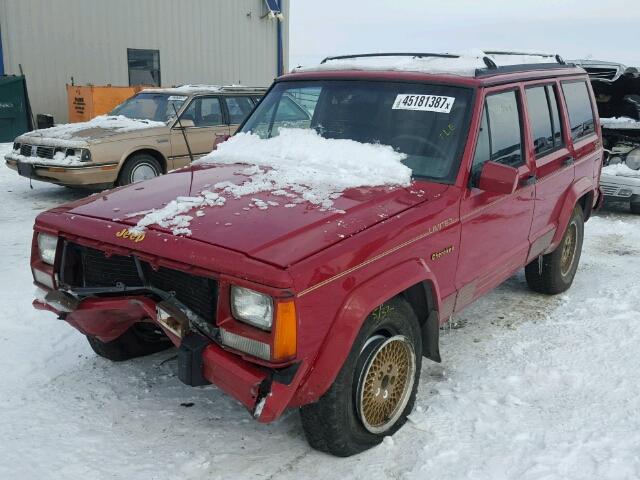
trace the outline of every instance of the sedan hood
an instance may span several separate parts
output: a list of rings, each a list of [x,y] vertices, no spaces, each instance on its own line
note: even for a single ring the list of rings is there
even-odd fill
[[[136,120],[121,116],[109,116],[103,115],[86,122],[64,124],[49,128],[32,131],[22,135],[16,139],[17,142],[58,147],[66,147],[79,148],[86,147],[91,143],[114,140],[113,136],[146,136],[161,133],[166,129],[166,123],[147,120]]]
[[[192,239],[237,251],[256,259],[282,267],[288,266],[417,204],[441,195],[448,186],[431,183],[430,191],[396,187],[361,188],[348,190],[334,200],[333,209],[322,211],[318,206],[304,202],[287,209],[287,197],[266,192],[239,198],[226,197],[224,205],[199,208],[200,214],[193,210],[184,214],[192,217],[189,227]],[[98,218],[134,226],[142,216],[134,213],[163,207],[178,197],[195,196],[219,182],[228,181],[241,184],[248,178],[241,173],[247,165],[209,165],[187,168],[141,183],[94,195],[64,207],[69,214]],[[148,229],[166,232],[172,231],[152,224]]]

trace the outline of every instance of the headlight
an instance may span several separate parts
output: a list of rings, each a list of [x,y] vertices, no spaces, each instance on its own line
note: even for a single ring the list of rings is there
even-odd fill
[[[273,322],[273,301],[271,297],[243,287],[231,286],[231,304],[232,314],[236,319],[264,330],[270,330]]]
[[[38,243],[39,254],[42,261],[50,265],[54,264],[57,245],[58,241],[58,237],[43,233],[39,233],[37,241]]]
[[[91,154],[89,150],[87,149],[82,149],[81,152],[81,161],[86,162],[92,161],[91,160]]]
[[[76,156],[76,149],[72,148],[67,148],[66,151],[66,156],[68,157],[72,156]]]
[[[20,150],[21,146],[21,144],[17,142],[14,142],[13,145],[13,150],[15,151]]]
[[[640,148],[635,148],[627,154],[625,161],[627,166],[632,169],[636,170],[640,170]]]

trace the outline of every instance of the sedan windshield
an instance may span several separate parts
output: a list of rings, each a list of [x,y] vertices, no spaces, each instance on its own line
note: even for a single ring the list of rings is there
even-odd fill
[[[408,156],[403,162],[412,169],[414,177],[422,177],[445,183],[452,183],[457,172],[468,128],[472,90],[468,88],[440,85],[367,81],[328,81],[279,82],[275,85],[242,127],[242,132],[251,132],[265,138],[277,136],[280,128],[292,128],[313,129],[327,139],[349,139],[363,143],[377,143],[387,145]]]
[[[121,115],[133,119],[148,120],[164,122],[175,116],[175,111],[179,111],[183,103],[187,100],[188,96],[182,95],[172,95],[164,93],[156,93],[145,92],[137,94],[116,107],[109,115]]]

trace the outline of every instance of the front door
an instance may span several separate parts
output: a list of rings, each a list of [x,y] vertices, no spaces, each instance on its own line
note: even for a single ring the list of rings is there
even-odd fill
[[[182,114],[180,118],[194,159],[206,154],[212,151],[216,135],[229,135],[229,127],[224,118],[220,97],[214,96],[195,97]],[[172,162],[173,168],[178,168],[189,164],[190,160],[187,147],[180,124],[176,121],[171,132],[171,140]]]
[[[457,297],[455,310],[458,311],[482,294],[499,284],[524,264],[529,247],[528,239],[534,207],[534,184],[530,181],[531,171],[524,148],[523,113],[521,102],[521,89],[491,90],[485,96],[481,123],[477,136],[475,151],[468,188],[463,196],[460,213],[461,225],[461,244],[456,279]],[[519,187],[510,195],[487,192],[478,188],[482,168],[488,160],[518,168],[520,179]]]

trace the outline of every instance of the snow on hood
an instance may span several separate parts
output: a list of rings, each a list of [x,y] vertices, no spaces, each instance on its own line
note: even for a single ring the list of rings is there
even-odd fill
[[[116,134],[145,129],[166,126],[164,122],[145,120],[133,119],[119,115],[118,116],[102,115],[85,122],[64,124],[45,129],[37,130],[23,135],[22,138],[37,141],[37,145],[43,145],[80,148],[88,146],[88,141],[106,136],[106,134]]]
[[[600,118],[602,127],[606,128],[617,129],[640,129],[640,121],[634,119],[629,117],[614,117],[610,118]]]
[[[190,235],[189,225],[193,217],[185,214],[200,206],[224,206],[226,195],[235,198],[252,197],[247,206],[265,210],[271,207],[295,208],[299,204],[309,202],[321,210],[334,210],[334,201],[346,190],[360,187],[409,186],[411,181],[411,170],[401,162],[407,155],[394,151],[392,147],[378,144],[367,144],[345,139],[325,139],[313,130],[281,128],[277,137],[263,139],[252,133],[240,133],[218,146],[217,150],[193,163],[223,165],[244,164],[249,166],[240,172],[249,178],[240,184],[229,181],[218,182],[195,196],[177,198],[161,208],[133,213],[130,217],[143,215],[134,229],[139,231],[150,225],[156,224],[165,228],[171,228],[175,235]],[[267,202],[251,196],[263,191],[282,198],[282,202],[274,201]]]

